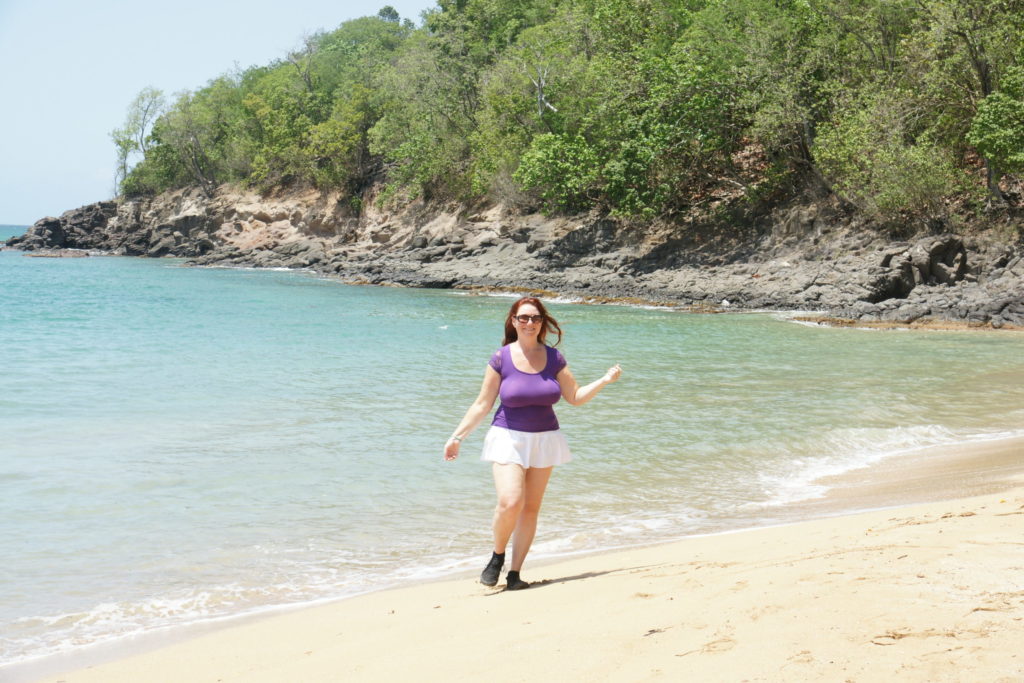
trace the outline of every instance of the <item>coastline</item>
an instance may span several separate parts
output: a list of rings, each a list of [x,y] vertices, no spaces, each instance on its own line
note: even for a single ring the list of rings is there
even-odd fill
[[[504,595],[476,584],[472,576],[382,591],[326,604],[200,628],[139,647],[128,640],[107,655],[122,658],[91,665],[66,659],[69,675],[25,667],[17,680],[88,681],[151,680],[388,680],[417,669],[426,680],[463,677],[515,680],[552,673],[603,680],[644,680],[683,674],[711,680],[815,680],[840,676],[868,680],[900,675],[901,680],[995,680],[1024,671],[1014,645],[1024,633],[1024,580],[1016,514],[1024,514],[1024,437],[920,450],[826,481],[834,488],[824,498],[789,506],[777,525],[688,538],[666,544],[531,562],[527,578],[539,584],[525,592]],[[495,678],[495,662],[511,665]]]
[[[775,208],[740,225],[710,217],[692,224],[660,219],[641,224],[596,213],[551,216],[520,212],[500,204],[473,208],[419,201],[398,210],[369,204],[353,216],[333,196],[301,192],[269,197],[225,184],[210,198],[193,188],[167,192],[160,196],[95,203],[39,220],[23,236],[8,240],[7,247],[28,251],[79,250],[150,257],[181,256],[200,266],[307,269],[351,283],[426,288],[545,290],[591,302],[665,303],[712,313],[718,309],[814,311],[820,321],[891,326],[1024,327],[1024,257],[1017,239],[1002,233],[934,234],[924,229],[899,237],[860,222],[830,200]]]

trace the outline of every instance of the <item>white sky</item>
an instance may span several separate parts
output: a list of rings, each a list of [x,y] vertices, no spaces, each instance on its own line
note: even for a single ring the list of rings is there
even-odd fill
[[[108,132],[123,124],[129,102],[147,85],[169,94],[196,88],[237,66],[265,65],[300,45],[303,34],[333,29],[347,19],[375,14],[387,4],[419,26],[421,11],[437,6],[434,0],[179,0],[151,4],[137,0],[0,0],[0,224],[28,225],[45,216],[55,216],[71,208],[112,197],[115,151]]]

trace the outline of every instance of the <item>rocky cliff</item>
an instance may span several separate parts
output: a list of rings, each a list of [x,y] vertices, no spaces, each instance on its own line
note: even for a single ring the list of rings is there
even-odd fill
[[[418,203],[394,214],[371,207],[358,214],[336,195],[310,192],[266,197],[224,186],[212,199],[190,189],[149,198],[96,203],[39,221],[23,236],[9,241],[7,246],[24,250],[77,249],[124,255],[186,257],[195,265],[307,268],[352,282],[430,287],[484,287],[544,290],[596,300],[630,298],[708,309],[776,309],[814,311],[829,317],[867,322],[945,321],[997,327],[1024,327],[1024,249],[1015,230],[1006,230],[1013,238],[992,235],[920,234],[900,242],[857,221],[826,200],[739,214],[687,218],[638,224],[593,214],[554,218],[514,212],[502,207],[441,207]]]

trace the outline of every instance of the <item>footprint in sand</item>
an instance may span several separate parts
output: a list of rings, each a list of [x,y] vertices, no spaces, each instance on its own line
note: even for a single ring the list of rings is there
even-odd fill
[[[751,621],[756,621],[763,617],[776,613],[784,609],[781,605],[766,605],[764,606],[758,607],[748,611],[747,613]]]
[[[736,646],[736,641],[729,637],[723,637],[704,644],[698,649],[676,654],[675,657],[684,657],[694,653],[709,654],[726,652],[732,649]]]
[[[707,643],[702,646],[701,651],[707,653],[715,653],[724,652],[733,649],[736,645],[736,641],[729,637],[725,637]]]

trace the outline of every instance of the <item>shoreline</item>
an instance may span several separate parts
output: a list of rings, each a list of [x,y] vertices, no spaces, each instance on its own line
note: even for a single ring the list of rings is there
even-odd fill
[[[999,233],[934,234],[922,229],[902,238],[859,223],[827,201],[783,208],[763,216],[743,231],[732,223],[683,225],[660,219],[642,225],[594,213],[552,216],[518,212],[502,204],[473,208],[427,203],[393,210],[374,206],[353,217],[323,196],[289,195],[266,197],[225,184],[211,197],[185,188],[154,197],[96,203],[37,221],[23,236],[7,240],[7,246],[24,250],[81,249],[150,257],[178,256],[198,265],[307,269],[354,283],[446,289],[459,288],[540,289],[596,302],[623,300],[672,304],[702,309],[815,311],[833,319],[901,326],[943,320],[965,326],[1024,327],[1024,257],[1017,242]]]
[[[848,525],[861,517],[910,513],[908,506],[929,508],[976,499],[979,495],[991,500],[1016,497],[1024,510],[1024,437],[934,447],[886,459],[880,463],[826,480],[834,487],[825,497],[781,507],[776,521],[739,529],[710,532],[664,543],[540,558],[530,563],[528,578],[540,583],[536,592],[563,584],[603,583],[603,576],[619,575],[635,555],[669,555],[692,552],[687,547],[702,546],[711,553],[719,544],[732,547],[735,537],[789,537],[795,530],[807,525]],[[4,674],[15,681],[62,680],[75,681],[139,680],[139,667],[150,667],[144,677],[149,680],[264,680],[251,671],[241,678],[234,679],[218,668],[221,664],[210,663],[214,670],[180,671],[174,675],[170,661],[213,656],[207,649],[196,655],[193,650],[215,642],[214,651],[242,647],[250,632],[303,632],[303,624],[325,618],[347,620],[350,611],[362,618],[382,604],[403,605],[440,592],[445,600],[469,601],[499,593],[476,585],[474,573],[452,575],[414,586],[391,587],[338,600],[273,609],[130,638],[63,655],[11,666]],[[578,570],[572,568],[591,565],[612,568],[598,572]],[[274,665],[289,670],[290,663],[281,660]],[[261,651],[247,655],[262,660],[266,656]],[[53,676],[60,671],[72,670],[72,675]],[[603,598],[605,587],[594,587]],[[572,602],[567,609],[583,608]],[[557,643],[559,632],[549,635]],[[448,670],[446,675],[458,675],[460,672]],[[373,676],[357,680],[379,680]]]
[[[533,296],[569,304],[586,305],[605,305],[664,309],[682,313],[705,314],[729,314],[762,313],[780,315],[792,322],[820,327],[877,330],[951,331],[1024,332],[1024,325],[985,322],[977,320],[959,320],[930,318],[876,320],[834,316],[822,311],[782,308],[748,307],[723,300],[720,304],[686,298],[653,299],[635,295],[597,295],[575,290],[553,290],[540,287],[491,285],[467,283],[455,284],[449,287],[433,287],[407,282],[378,281],[360,276],[355,277],[325,272],[309,267],[265,266],[224,263],[195,263],[186,260],[186,266],[206,268],[244,269],[292,272],[302,272],[352,286],[390,287],[412,289],[446,289],[471,295],[514,296]],[[111,257],[147,258],[139,255],[132,256],[105,250],[68,248],[35,250],[27,252],[17,248],[0,245],[0,250],[19,251],[25,256],[40,258]],[[164,256],[163,258],[184,258],[175,256]]]

